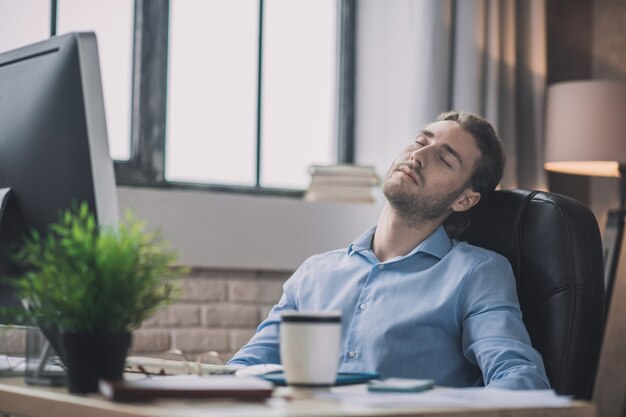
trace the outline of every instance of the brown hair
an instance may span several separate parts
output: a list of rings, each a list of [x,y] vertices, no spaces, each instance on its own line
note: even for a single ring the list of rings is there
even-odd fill
[[[470,113],[459,111],[450,111],[439,114],[436,121],[454,121],[473,136],[481,155],[469,180],[467,185],[480,194],[482,200],[489,196],[496,188],[502,177],[505,163],[505,155],[499,139],[492,125],[480,116]],[[457,237],[469,224],[468,212],[454,212],[444,221],[444,225],[449,235],[453,238]]]

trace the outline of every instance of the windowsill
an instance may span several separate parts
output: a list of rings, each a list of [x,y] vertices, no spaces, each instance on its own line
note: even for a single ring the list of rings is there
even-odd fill
[[[376,222],[383,203],[379,196],[377,205],[312,203],[288,196],[255,195],[227,192],[184,189],[165,189],[118,186],[118,196],[121,213],[130,208],[140,218],[146,219],[150,227],[159,227],[165,236],[180,253],[181,263],[192,266],[218,268],[292,270],[298,267],[304,259],[314,254],[346,246]]]
[[[182,190],[227,193],[235,193],[243,195],[268,196],[272,196],[285,197],[299,199],[305,194],[305,190],[249,186],[235,185],[225,185],[185,182],[170,181],[159,183],[148,183],[128,181],[121,181],[117,180],[117,185],[123,187],[142,188],[166,190]]]

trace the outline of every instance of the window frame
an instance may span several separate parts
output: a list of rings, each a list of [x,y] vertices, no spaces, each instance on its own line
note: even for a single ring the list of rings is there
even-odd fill
[[[298,190],[262,187],[260,183],[261,155],[261,73],[264,0],[259,0],[259,45],[257,103],[256,178],[254,186],[223,185],[211,183],[192,183],[166,180],[165,172],[167,87],[169,23],[169,0],[135,0],[134,9],[131,126],[131,146],[130,159],[125,161],[115,160],[114,166],[117,185],[154,188],[199,190],[294,197],[301,198],[305,190]],[[356,58],[356,0],[339,0],[337,54],[337,91],[335,100],[337,159],[338,163],[354,163],[355,68]],[[51,35],[56,33],[57,0],[51,0]]]

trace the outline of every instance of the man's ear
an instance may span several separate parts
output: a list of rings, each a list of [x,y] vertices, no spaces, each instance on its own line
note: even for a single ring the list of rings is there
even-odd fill
[[[455,212],[460,212],[467,211],[478,203],[481,197],[480,193],[468,188],[463,191],[455,201],[452,206],[452,210]]]

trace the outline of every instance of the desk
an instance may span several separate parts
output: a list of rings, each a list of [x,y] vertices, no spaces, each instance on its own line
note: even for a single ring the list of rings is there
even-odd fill
[[[22,417],[198,417],[202,416],[221,417],[264,417],[268,416],[293,417],[351,417],[364,416],[477,417],[596,417],[596,410],[593,404],[585,402],[576,402],[569,407],[552,409],[542,408],[510,409],[428,409],[420,408],[406,409],[378,409],[350,406],[342,406],[333,402],[316,399],[308,399],[289,401],[273,400],[269,403],[253,403],[226,401],[182,400],[170,401],[158,401],[140,404],[136,403],[118,403],[110,402],[95,394],[85,397],[68,395],[64,388],[51,388],[33,387],[25,385],[22,378],[0,378],[0,411]]]

